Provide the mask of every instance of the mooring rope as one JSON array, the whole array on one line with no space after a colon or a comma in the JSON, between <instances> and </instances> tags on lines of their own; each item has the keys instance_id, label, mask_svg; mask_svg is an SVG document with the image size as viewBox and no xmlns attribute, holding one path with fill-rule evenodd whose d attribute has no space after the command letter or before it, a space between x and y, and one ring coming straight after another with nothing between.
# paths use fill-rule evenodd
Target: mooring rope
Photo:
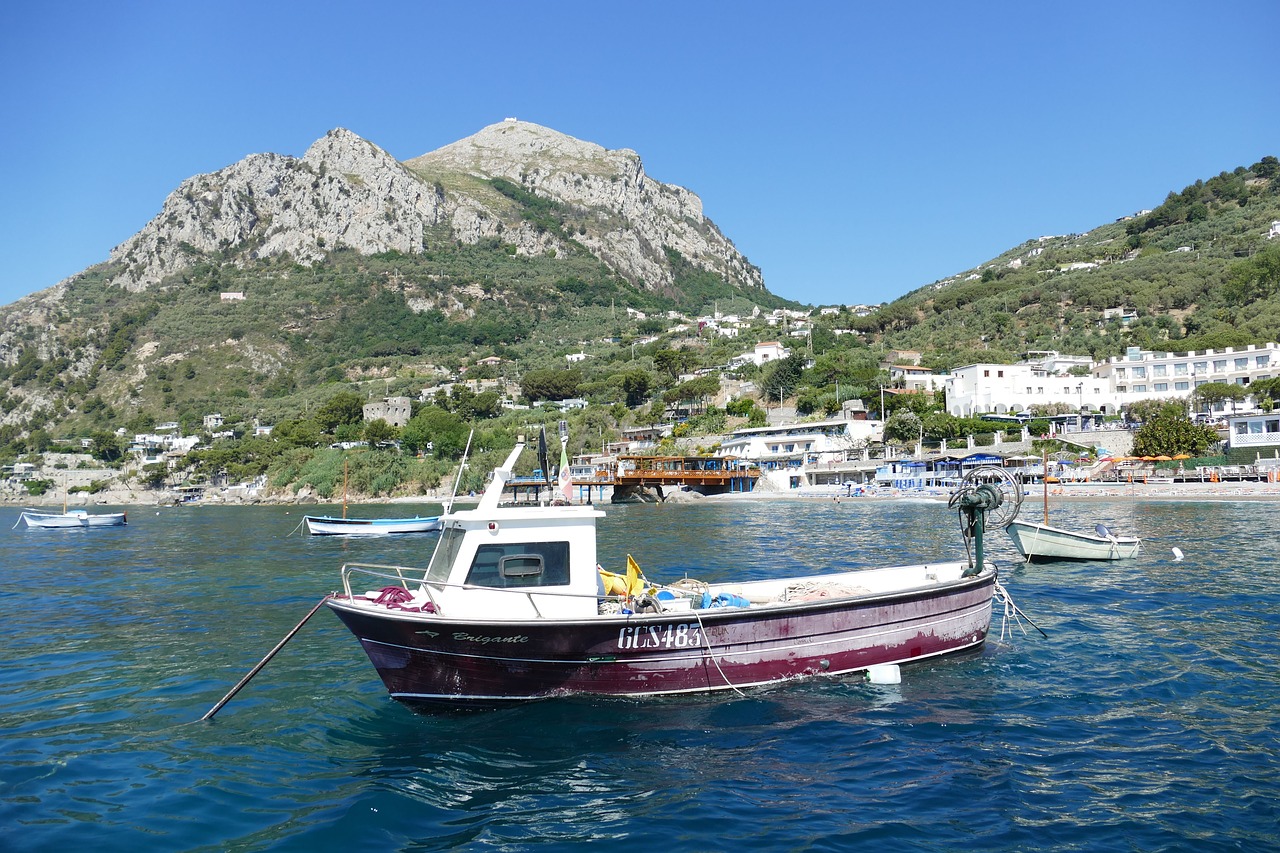
<instances>
[{"instance_id":1,"label":"mooring rope","mask_svg":"<svg viewBox=\"0 0 1280 853\"><path fill-rule=\"evenodd\" d=\"M705 646L711 659L724 682L727 686L740 696L746 697L746 694L729 680L723 671L717 659L713 648L710 643L708 635L700 613L695 609L693 613L699 624L702 637Z\"/></svg>"},{"instance_id":2,"label":"mooring rope","mask_svg":"<svg viewBox=\"0 0 1280 853\"><path fill-rule=\"evenodd\" d=\"M1035 627L1046 639L1048 635L1016 605L1006 587L997 580L994 589L994 598L1001 603L1004 609L1002 620L1001 641L1005 640L1007 627L1009 636L1012 637L1012 629L1007 626L1011 617L1017 626L1021 628L1024 634L1028 633L1022 624L1022 620Z\"/></svg>"}]
</instances>

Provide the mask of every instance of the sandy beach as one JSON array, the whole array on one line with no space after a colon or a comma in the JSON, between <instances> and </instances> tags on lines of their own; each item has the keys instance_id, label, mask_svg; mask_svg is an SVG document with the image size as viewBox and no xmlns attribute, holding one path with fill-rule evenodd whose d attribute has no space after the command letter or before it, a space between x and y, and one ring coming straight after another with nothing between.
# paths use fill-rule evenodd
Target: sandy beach
<instances>
[{"instance_id":1,"label":"sandy beach","mask_svg":"<svg viewBox=\"0 0 1280 853\"><path fill-rule=\"evenodd\" d=\"M1129 499L1147 501L1257 501L1280 500L1280 483L1242 481L1211 483L1072 483L1051 484L1048 493L1051 501L1077 501ZM929 500L946 501L949 495L943 490L905 490L885 488L872 490L860 495L847 495L843 487L808 486L786 492L760 491L714 496L714 500L813 500L818 499L863 502L891 500ZM1044 493L1041 486L1029 486L1024 493L1024 502L1040 500Z\"/></svg>"},{"instance_id":2,"label":"sandy beach","mask_svg":"<svg viewBox=\"0 0 1280 853\"><path fill-rule=\"evenodd\" d=\"M1062 483L1049 485L1049 498L1053 502L1127 499L1143 501L1257 501L1280 500L1280 483L1249 481L1211 483ZM681 493L668 493L668 502L709 499L718 501L831 500L866 502L897 500L926 500L947 501L949 494L941 489L912 490L877 488L851 495L841 486L805 486L794 490L740 492L704 497ZM172 492L116 487L93 494L74 492L67 497L67 507L124 506L161 506L175 503ZM296 495L286 493L264 494L247 493L243 490L209 488L198 505L308 505L341 503L340 499L319 499L307 492ZM439 503L449 498L447 491L441 489L436 495L412 495L389 497L349 496L349 504ZM51 492L36 498L13 492L0 496L0 503L11 506L62 507L63 495ZM1039 501L1044 493L1038 484L1026 487L1024 501ZM473 503L478 497L463 495L454 500L458 503Z\"/></svg>"}]
</instances>

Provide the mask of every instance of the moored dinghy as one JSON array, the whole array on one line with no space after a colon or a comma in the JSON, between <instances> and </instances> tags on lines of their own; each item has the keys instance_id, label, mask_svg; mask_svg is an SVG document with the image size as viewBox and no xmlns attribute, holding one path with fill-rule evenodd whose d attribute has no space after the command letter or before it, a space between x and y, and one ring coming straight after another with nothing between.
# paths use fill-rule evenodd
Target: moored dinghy
<instances>
[{"instance_id":1,"label":"moored dinghy","mask_svg":"<svg viewBox=\"0 0 1280 853\"><path fill-rule=\"evenodd\" d=\"M1017 550L1029 560L1114 560L1132 558L1140 552L1142 540L1136 537L1116 536L1105 525L1097 524L1094 533L1086 533L1015 519L1008 525L1007 530Z\"/></svg>"},{"instance_id":2,"label":"moored dinghy","mask_svg":"<svg viewBox=\"0 0 1280 853\"><path fill-rule=\"evenodd\" d=\"M320 516L304 516L304 520L309 533L313 535L382 535L435 532L441 529L441 522L439 516L403 518L355 518Z\"/></svg>"},{"instance_id":3,"label":"moored dinghy","mask_svg":"<svg viewBox=\"0 0 1280 853\"><path fill-rule=\"evenodd\" d=\"M1040 560L1114 560L1132 558L1140 552L1141 540L1135 537L1117 536L1107 527L1096 523L1093 534L1056 527L1049 524L1048 476L1044 483L1044 523L1037 523L1015 519L1009 521L1006 529L1017 550L1029 561ZM1047 476L1048 468L1046 451L1044 471Z\"/></svg>"},{"instance_id":4,"label":"moored dinghy","mask_svg":"<svg viewBox=\"0 0 1280 853\"><path fill-rule=\"evenodd\" d=\"M564 695L646 696L740 689L797 677L851 673L879 665L905 663L981 646L988 636L997 570L981 556L984 515L998 510L1007 496L998 484L967 481L954 500L976 545L974 559L725 584L680 581L666 587L648 582L629 558L627 576L603 574L597 562L595 522L605 513L590 506L501 506L500 495L524 446L522 442L494 475L476 509L445 513L441 536L426 570L350 563L341 568L342 591L325 602L360 641L392 697L408 704L493 705Z\"/></svg>"},{"instance_id":5,"label":"moored dinghy","mask_svg":"<svg viewBox=\"0 0 1280 853\"><path fill-rule=\"evenodd\" d=\"M125 512L111 513L89 513L84 510L73 510L60 513L54 513L31 510L23 510L20 517L28 528L63 529L76 529L80 528L122 526L127 524L127 516Z\"/></svg>"}]
</instances>

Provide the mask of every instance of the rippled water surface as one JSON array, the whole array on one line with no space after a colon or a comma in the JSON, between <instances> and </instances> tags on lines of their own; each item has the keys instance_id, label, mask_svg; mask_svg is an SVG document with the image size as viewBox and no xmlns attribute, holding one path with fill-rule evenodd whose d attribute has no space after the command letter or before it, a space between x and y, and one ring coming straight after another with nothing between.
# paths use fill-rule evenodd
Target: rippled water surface
<instances>
[{"instance_id":1,"label":"rippled water surface","mask_svg":"<svg viewBox=\"0 0 1280 853\"><path fill-rule=\"evenodd\" d=\"M134 509L127 529L0 532L4 645L0 669L0 849L124 851L561 849L593 840L635 850L846 850L875 843L887 850L1280 850L1280 567L1280 503L1113 503L1056 506L1054 523L1090 529L1099 520L1148 539L1139 559L1113 564L1021 564L1001 533L991 547L1017 604L1049 636L997 620L983 651L906 668L899 686L822 680L737 696L639 701L559 700L486 713L416 715L389 699L356 641L322 610L212 722L195 723L333 587L342 561L424 565L432 537L361 541L290 536L301 517L283 508ZM813 501L612 507L601 524L601 562L618 569L630 551L655 579L759 577L955 556L961 548L954 516L941 504Z\"/></svg>"}]
</instances>

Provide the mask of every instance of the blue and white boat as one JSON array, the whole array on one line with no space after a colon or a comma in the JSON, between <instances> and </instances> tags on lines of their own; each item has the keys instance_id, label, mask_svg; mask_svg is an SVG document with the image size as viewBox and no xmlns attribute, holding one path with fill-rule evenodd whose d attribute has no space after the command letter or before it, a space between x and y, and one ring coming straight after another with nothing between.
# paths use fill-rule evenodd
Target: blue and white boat
<instances>
[{"instance_id":1,"label":"blue and white boat","mask_svg":"<svg viewBox=\"0 0 1280 853\"><path fill-rule=\"evenodd\" d=\"M303 516L308 532L312 535L382 535L437 532L441 530L442 524L439 516L403 518L358 518L315 516Z\"/></svg>"}]
</instances>

